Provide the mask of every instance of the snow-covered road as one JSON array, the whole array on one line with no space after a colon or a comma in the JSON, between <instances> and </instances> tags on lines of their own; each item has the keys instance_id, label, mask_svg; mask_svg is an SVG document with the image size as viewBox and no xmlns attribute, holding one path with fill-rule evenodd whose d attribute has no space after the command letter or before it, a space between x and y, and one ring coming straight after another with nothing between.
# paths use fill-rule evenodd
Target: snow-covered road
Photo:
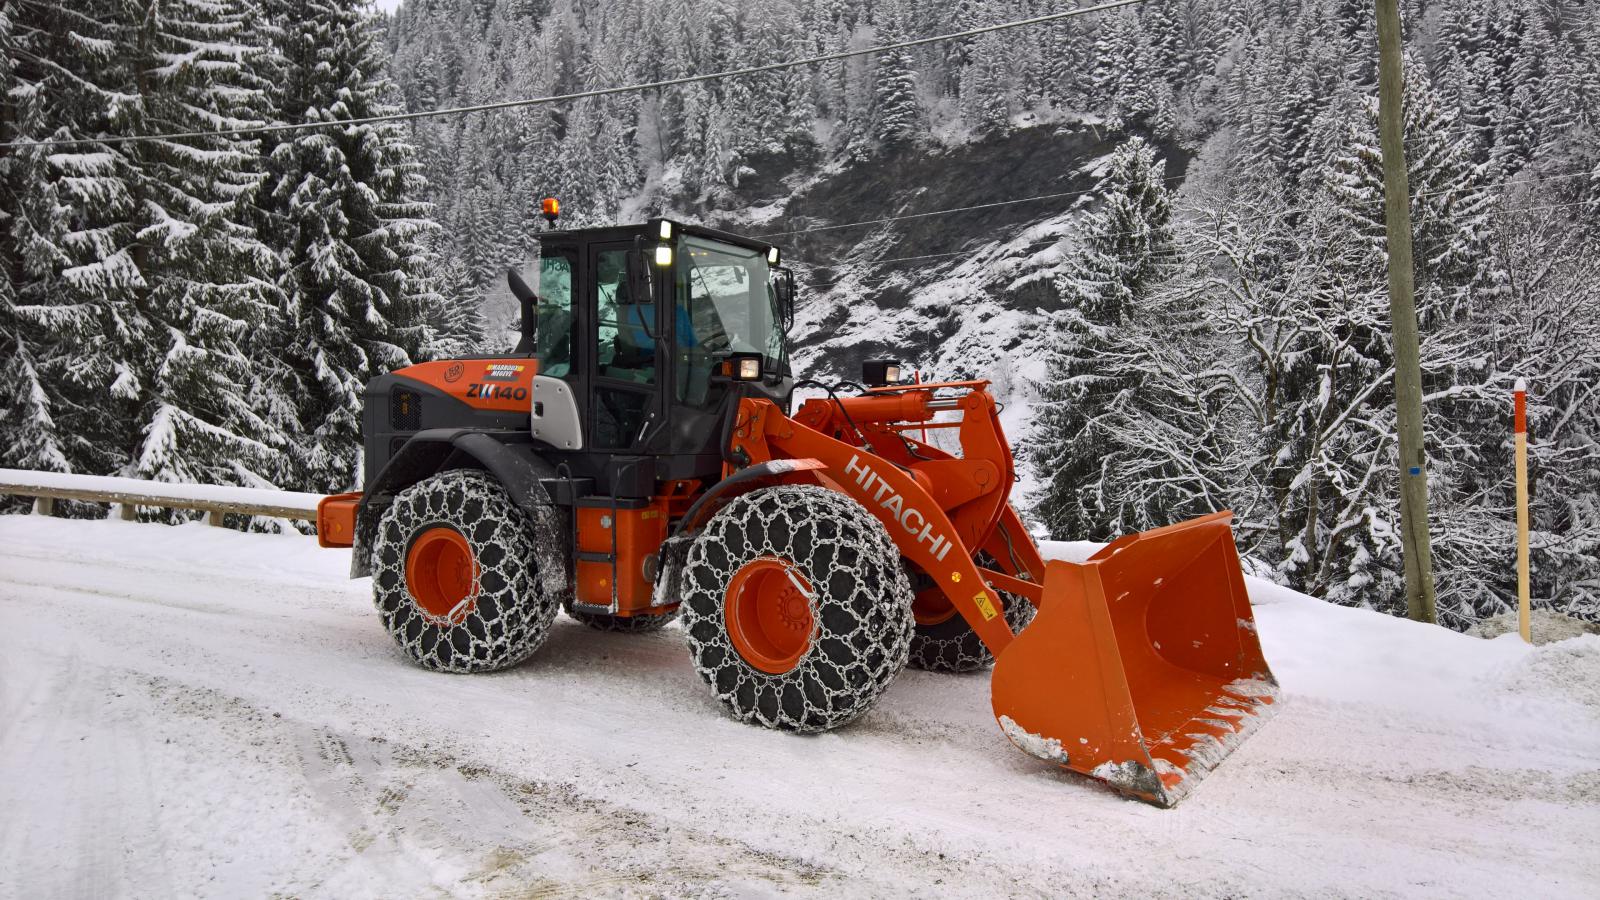
<instances>
[{"instance_id":1,"label":"snow-covered road","mask_svg":"<svg viewBox=\"0 0 1600 900\"><path fill-rule=\"evenodd\" d=\"M533 661L497 676L441 676L404 665L379 627L363 581L346 581L348 555L299 536L246 535L217 529L8 516L0 518L0 889L6 897L753 895L814 892L835 895L1105 896L1462 895L1597 897L1600 884L1600 636L1528 650L1512 636L1485 642L1252 584L1264 648L1287 692L1282 710L1175 811L1157 810L1045 767L1011 748L988 713L987 678L904 673L873 712L839 733L800 738L730 722L693 673L676 629L645 636L597 634L565 619Z\"/></svg>"}]
</instances>

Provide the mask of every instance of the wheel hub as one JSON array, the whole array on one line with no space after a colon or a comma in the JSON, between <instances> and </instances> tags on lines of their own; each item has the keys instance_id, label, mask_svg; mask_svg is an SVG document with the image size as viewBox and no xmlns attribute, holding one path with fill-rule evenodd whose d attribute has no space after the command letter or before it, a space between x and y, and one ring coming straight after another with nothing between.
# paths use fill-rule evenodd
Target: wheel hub
<instances>
[{"instance_id":1,"label":"wheel hub","mask_svg":"<svg viewBox=\"0 0 1600 900\"><path fill-rule=\"evenodd\" d=\"M416 538L407 554L405 571L407 588L416 603L429 617L458 625L473 610L477 568L471 548L464 536L452 528L438 526L426 530Z\"/></svg>"},{"instance_id":2,"label":"wheel hub","mask_svg":"<svg viewBox=\"0 0 1600 900\"><path fill-rule=\"evenodd\" d=\"M917 625L925 627L940 624L956 616L957 611L943 590L937 587L929 587L915 594L913 604L913 614Z\"/></svg>"},{"instance_id":3,"label":"wheel hub","mask_svg":"<svg viewBox=\"0 0 1600 900\"><path fill-rule=\"evenodd\" d=\"M730 579L724 598L724 616L734 649L752 666L771 675L792 671L810 647L815 622L811 607L812 586L787 561L772 557L761 557L742 566Z\"/></svg>"}]
</instances>

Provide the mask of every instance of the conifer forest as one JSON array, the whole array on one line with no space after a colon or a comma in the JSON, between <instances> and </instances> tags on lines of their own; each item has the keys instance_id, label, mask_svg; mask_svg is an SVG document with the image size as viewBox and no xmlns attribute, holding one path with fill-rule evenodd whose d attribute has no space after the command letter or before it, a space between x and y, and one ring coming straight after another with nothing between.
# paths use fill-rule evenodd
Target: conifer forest
<instances>
[{"instance_id":1,"label":"conifer forest","mask_svg":"<svg viewBox=\"0 0 1600 900\"><path fill-rule=\"evenodd\" d=\"M560 198L564 227L633 221L664 214L780 242L800 286L793 363L797 378L855 379L860 359L891 355L935 378L988 378L1005 404L1030 522L1054 539L1103 540L1228 507L1250 572L1337 603L1404 613L1373 3L1344 0L1157 0L1065 20L743 76L494 111L403 119L391 115L640 84L886 45L1068 10L1061 0L404 0L391 13L357 0L0 0L0 467L320 492L359 488L361 393L368 379L414 362L509 348L517 332L504 275L532 265L542 197ZM1534 605L1600 622L1600 4L1589 0L1405 0L1404 119L1424 385L1425 434L1440 622L1460 630L1515 603L1511 398L1516 378L1529 382ZM353 119L364 122L296 131L258 128Z\"/></svg>"}]
</instances>

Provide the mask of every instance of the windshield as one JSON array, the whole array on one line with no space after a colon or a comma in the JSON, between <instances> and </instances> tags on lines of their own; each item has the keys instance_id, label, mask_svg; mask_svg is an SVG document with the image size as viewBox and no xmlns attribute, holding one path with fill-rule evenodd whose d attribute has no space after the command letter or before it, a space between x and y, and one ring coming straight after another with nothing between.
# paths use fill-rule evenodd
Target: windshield
<instances>
[{"instance_id":1,"label":"windshield","mask_svg":"<svg viewBox=\"0 0 1600 900\"><path fill-rule=\"evenodd\" d=\"M717 359L731 353L761 353L765 359L765 370L779 372L785 348L778 306L765 253L687 234L679 243L675 276L677 344L679 349L677 399L699 405L705 398L709 372Z\"/></svg>"}]
</instances>

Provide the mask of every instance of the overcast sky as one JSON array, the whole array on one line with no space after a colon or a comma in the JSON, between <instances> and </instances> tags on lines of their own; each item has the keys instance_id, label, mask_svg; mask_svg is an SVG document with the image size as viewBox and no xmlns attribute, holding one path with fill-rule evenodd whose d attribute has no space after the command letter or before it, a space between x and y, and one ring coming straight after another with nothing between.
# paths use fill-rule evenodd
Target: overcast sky
<instances>
[{"instance_id":1,"label":"overcast sky","mask_svg":"<svg viewBox=\"0 0 1600 900\"><path fill-rule=\"evenodd\" d=\"M391 13L400 5L401 0L373 0L374 4L378 9Z\"/></svg>"}]
</instances>

